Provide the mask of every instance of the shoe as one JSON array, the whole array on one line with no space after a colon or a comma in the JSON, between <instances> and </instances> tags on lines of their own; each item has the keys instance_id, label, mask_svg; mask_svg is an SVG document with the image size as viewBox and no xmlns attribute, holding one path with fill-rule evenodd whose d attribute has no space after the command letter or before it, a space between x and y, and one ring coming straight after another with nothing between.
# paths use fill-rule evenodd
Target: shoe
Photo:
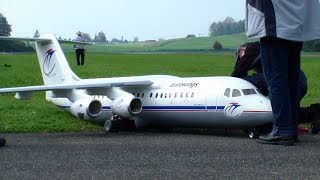
<instances>
[{"instance_id":1,"label":"shoe","mask_svg":"<svg viewBox=\"0 0 320 180\"><path fill-rule=\"evenodd\" d=\"M299 142L299 140L297 135L293 136L282 136L276 135L272 132L266 135L263 135L259 136L259 138L258 142L264 144L280 145L289 146L293 145L295 142Z\"/></svg>"},{"instance_id":2,"label":"shoe","mask_svg":"<svg viewBox=\"0 0 320 180\"><path fill-rule=\"evenodd\" d=\"M313 134L317 134L320 130L320 103L315 103L317 104L311 104L310 106L312 115L311 119L312 117L311 128L311 133Z\"/></svg>"}]
</instances>

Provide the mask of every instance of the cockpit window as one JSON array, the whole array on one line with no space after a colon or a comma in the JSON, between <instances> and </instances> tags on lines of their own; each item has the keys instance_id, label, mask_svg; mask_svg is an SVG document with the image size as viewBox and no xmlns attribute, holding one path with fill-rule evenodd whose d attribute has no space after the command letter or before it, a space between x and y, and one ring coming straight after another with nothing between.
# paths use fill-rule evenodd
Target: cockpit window
<instances>
[{"instance_id":1,"label":"cockpit window","mask_svg":"<svg viewBox=\"0 0 320 180\"><path fill-rule=\"evenodd\" d=\"M224 96L229 97L230 95L230 88L227 88L224 93Z\"/></svg>"},{"instance_id":2,"label":"cockpit window","mask_svg":"<svg viewBox=\"0 0 320 180\"><path fill-rule=\"evenodd\" d=\"M243 94L246 95L257 94L255 90L253 89L242 89Z\"/></svg>"},{"instance_id":3,"label":"cockpit window","mask_svg":"<svg viewBox=\"0 0 320 180\"><path fill-rule=\"evenodd\" d=\"M255 90L259 93L257 94L262 94L260 90L258 89Z\"/></svg>"},{"instance_id":4,"label":"cockpit window","mask_svg":"<svg viewBox=\"0 0 320 180\"><path fill-rule=\"evenodd\" d=\"M233 89L232 93L232 97L236 97L241 96L241 92L237 89Z\"/></svg>"}]
</instances>

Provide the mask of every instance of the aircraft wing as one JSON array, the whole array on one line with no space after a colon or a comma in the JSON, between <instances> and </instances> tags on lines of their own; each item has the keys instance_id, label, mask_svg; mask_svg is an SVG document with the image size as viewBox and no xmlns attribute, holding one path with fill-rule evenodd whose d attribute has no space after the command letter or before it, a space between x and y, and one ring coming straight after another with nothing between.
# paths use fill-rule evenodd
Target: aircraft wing
<instances>
[{"instance_id":1,"label":"aircraft wing","mask_svg":"<svg viewBox=\"0 0 320 180\"><path fill-rule=\"evenodd\" d=\"M0 89L0 93L4 93L23 92L46 91L62 90L81 89L95 89L102 88L102 89L114 87L118 87L137 86L148 86L154 83L152 81L144 80L132 80L130 81L109 82L84 82L80 81L69 83L61 84L49 85L29 86L22 87L2 88Z\"/></svg>"}]
</instances>

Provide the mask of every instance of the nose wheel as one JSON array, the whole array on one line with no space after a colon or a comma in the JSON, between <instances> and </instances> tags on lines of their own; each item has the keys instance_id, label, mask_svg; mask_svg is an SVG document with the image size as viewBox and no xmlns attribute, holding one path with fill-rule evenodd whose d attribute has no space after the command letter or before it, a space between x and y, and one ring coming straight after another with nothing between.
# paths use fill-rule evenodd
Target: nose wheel
<instances>
[{"instance_id":1,"label":"nose wheel","mask_svg":"<svg viewBox=\"0 0 320 180\"><path fill-rule=\"evenodd\" d=\"M251 139L257 139L259 136L260 135L260 131L258 129L254 128L252 129L250 129L246 132L248 133L248 137Z\"/></svg>"},{"instance_id":2,"label":"nose wheel","mask_svg":"<svg viewBox=\"0 0 320 180\"><path fill-rule=\"evenodd\" d=\"M113 116L109 119L105 121L104 126L105 133L106 132L119 132L120 128L120 123L119 125L120 121L119 123L120 119L120 117L115 115L116 116Z\"/></svg>"},{"instance_id":3,"label":"nose wheel","mask_svg":"<svg viewBox=\"0 0 320 180\"><path fill-rule=\"evenodd\" d=\"M5 146L6 142L6 139L2 138L0 138L0 147Z\"/></svg>"}]
</instances>

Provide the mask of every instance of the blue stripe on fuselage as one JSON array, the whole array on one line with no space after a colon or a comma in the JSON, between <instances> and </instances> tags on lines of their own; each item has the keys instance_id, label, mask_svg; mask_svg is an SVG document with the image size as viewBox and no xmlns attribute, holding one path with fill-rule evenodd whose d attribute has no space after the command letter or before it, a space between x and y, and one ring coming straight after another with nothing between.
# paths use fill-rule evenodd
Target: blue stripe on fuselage
<instances>
[{"instance_id":1,"label":"blue stripe on fuselage","mask_svg":"<svg viewBox=\"0 0 320 180\"><path fill-rule=\"evenodd\" d=\"M172 111L197 111L214 110L223 110L224 108L224 106L189 106L143 106L142 109L144 111L165 111L163 110ZM103 106L102 110L111 110L111 107L109 106ZM69 108L70 110L70 106L59 106L60 108L68 110Z\"/></svg>"}]
</instances>

